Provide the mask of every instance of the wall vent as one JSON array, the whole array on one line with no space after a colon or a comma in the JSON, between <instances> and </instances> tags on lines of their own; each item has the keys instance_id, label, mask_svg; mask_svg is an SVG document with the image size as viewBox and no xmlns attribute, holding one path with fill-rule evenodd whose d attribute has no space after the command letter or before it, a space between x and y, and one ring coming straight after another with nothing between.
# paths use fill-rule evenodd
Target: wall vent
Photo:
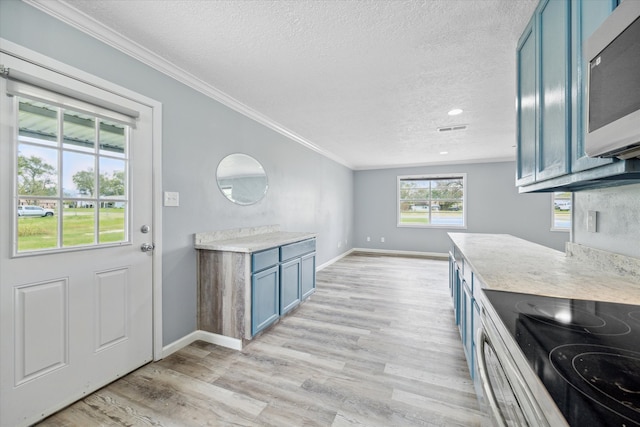
<instances>
[{"instance_id":1,"label":"wall vent","mask_svg":"<svg viewBox=\"0 0 640 427\"><path fill-rule=\"evenodd\" d=\"M467 125L453 125L451 126L439 127L438 126L437 131L441 133L447 132L458 131L466 130L467 129Z\"/></svg>"}]
</instances>

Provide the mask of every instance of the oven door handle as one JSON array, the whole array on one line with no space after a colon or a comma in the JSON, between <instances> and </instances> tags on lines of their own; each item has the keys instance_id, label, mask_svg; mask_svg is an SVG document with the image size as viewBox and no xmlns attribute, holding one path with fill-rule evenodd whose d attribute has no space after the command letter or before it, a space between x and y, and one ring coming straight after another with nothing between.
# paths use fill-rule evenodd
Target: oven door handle
<instances>
[{"instance_id":1,"label":"oven door handle","mask_svg":"<svg viewBox=\"0 0 640 427\"><path fill-rule=\"evenodd\" d=\"M488 345L493 348L489 339L483 328L480 328L477 333L476 358L478 362L478 371L485 395L491 411L492 412L499 427L507 427L506 421L500 409L494 392L491 386L488 374L485 353L485 345Z\"/></svg>"}]
</instances>

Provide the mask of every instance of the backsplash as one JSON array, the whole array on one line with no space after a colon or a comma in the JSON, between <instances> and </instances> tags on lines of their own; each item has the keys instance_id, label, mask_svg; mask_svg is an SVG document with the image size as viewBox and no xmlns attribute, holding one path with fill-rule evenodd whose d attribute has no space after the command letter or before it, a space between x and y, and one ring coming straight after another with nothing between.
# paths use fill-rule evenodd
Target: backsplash
<instances>
[{"instance_id":1,"label":"backsplash","mask_svg":"<svg viewBox=\"0 0 640 427\"><path fill-rule=\"evenodd\" d=\"M579 191L574 194L573 235L573 242L588 247L636 258L640 258L640 184L622 186L592 190ZM589 211L597 211L597 229L596 233L587 231L587 216Z\"/></svg>"},{"instance_id":2,"label":"backsplash","mask_svg":"<svg viewBox=\"0 0 640 427\"><path fill-rule=\"evenodd\" d=\"M631 257L589 247L574 243L568 242L566 245L566 252L567 256L575 258L581 261L587 262L591 265L601 270L615 271L617 273L633 276L640 278L640 258Z\"/></svg>"}]
</instances>

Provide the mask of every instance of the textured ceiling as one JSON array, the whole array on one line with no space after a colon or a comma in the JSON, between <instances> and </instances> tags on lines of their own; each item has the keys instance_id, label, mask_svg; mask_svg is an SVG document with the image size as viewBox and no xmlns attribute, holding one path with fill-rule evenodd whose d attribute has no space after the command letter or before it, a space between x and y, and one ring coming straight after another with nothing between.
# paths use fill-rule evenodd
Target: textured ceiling
<instances>
[{"instance_id":1,"label":"textured ceiling","mask_svg":"<svg viewBox=\"0 0 640 427\"><path fill-rule=\"evenodd\" d=\"M65 4L74 8L185 72L274 123L280 128L353 169L444 163L457 163L515 159L515 46L538 0L325 1L89 0L65 0ZM466 123L468 130L440 134L436 128ZM465 110L460 116L450 117L446 113L454 107Z\"/></svg>"}]
</instances>

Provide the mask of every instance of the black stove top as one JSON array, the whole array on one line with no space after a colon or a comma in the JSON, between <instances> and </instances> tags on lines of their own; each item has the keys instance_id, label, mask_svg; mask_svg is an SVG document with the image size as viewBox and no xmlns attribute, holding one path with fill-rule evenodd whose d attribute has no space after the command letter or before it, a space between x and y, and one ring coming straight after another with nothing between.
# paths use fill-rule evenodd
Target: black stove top
<instances>
[{"instance_id":1,"label":"black stove top","mask_svg":"<svg viewBox=\"0 0 640 427\"><path fill-rule=\"evenodd\" d=\"M566 299L500 291L484 290L486 296L521 349L533 370L543 383L570 426L640 426L640 306L605 302Z\"/></svg>"}]
</instances>

